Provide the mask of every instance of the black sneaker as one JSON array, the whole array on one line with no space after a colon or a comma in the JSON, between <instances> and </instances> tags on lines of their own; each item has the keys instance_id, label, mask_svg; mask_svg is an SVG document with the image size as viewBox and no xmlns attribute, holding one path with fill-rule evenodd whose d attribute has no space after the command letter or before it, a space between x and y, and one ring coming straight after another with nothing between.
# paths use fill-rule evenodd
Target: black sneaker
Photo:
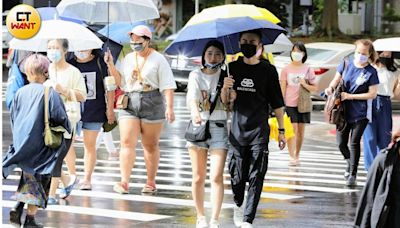
<instances>
[{"instance_id":1,"label":"black sneaker","mask_svg":"<svg viewBox=\"0 0 400 228\"><path fill-rule=\"evenodd\" d=\"M23 226L25 228L42 228L45 227L41 224L36 222L34 217L32 216L28 216L27 214L25 221L25 222Z\"/></svg>"},{"instance_id":2,"label":"black sneaker","mask_svg":"<svg viewBox=\"0 0 400 228\"><path fill-rule=\"evenodd\" d=\"M356 184L356 176L354 175L350 175L346 182L346 186L355 186Z\"/></svg>"}]
</instances>

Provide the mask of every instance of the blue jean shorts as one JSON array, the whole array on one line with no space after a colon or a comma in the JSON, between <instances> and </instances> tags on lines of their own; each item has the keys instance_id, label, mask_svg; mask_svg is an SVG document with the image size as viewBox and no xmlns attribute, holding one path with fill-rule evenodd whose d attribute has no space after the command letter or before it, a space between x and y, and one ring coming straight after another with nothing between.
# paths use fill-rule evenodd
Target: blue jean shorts
<instances>
[{"instance_id":1,"label":"blue jean shorts","mask_svg":"<svg viewBox=\"0 0 400 228\"><path fill-rule=\"evenodd\" d=\"M211 138L206 141L202 142L187 142L187 147L197 147L203 149L211 150L222 149L227 150L228 148L228 139L227 122L226 120L222 120L214 121L211 120L209 124L209 128L211 136Z\"/></svg>"},{"instance_id":2,"label":"blue jean shorts","mask_svg":"<svg viewBox=\"0 0 400 228\"><path fill-rule=\"evenodd\" d=\"M82 122L82 129L85 130L96 131L100 131L102 127L103 123L104 122Z\"/></svg>"},{"instance_id":3,"label":"blue jean shorts","mask_svg":"<svg viewBox=\"0 0 400 228\"><path fill-rule=\"evenodd\" d=\"M144 122L153 123L162 123L165 119L165 108L164 99L160 91L156 90L145 92L132 92L128 93L128 104L127 108L123 110L119 110L119 120L126 118L134 119L138 119Z\"/></svg>"}]
</instances>

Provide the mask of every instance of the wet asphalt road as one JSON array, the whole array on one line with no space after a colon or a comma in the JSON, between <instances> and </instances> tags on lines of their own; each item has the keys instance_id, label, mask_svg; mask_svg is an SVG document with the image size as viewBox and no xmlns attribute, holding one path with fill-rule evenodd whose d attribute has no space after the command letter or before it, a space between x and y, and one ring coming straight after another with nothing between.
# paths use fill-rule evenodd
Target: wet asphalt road
<instances>
[{"instance_id":1,"label":"wet asphalt road","mask_svg":"<svg viewBox=\"0 0 400 228\"><path fill-rule=\"evenodd\" d=\"M146 175L142 148L138 146L137 161L131 175L130 195L120 195L112 191L112 185L119 180L119 169L118 161L108 161L108 154L103 145L98 151L98 159L93 179L93 191L74 190L68 200L60 200L60 205L50 206L44 211L38 211L37 220L44 223L46 227L195 227L196 215L190 192L191 176L191 167L183 136L186 125L190 115L185 106L185 93L177 93L175 100L175 111L177 119L173 124L166 124L160 143L161 159L157 180L158 193L154 196L141 195L140 191L144 184ZM323 117L321 111L313 111L312 116L312 123L307 127L305 140L300 159L301 165L297 167L288 167L288 150L280 151L274 141L270 143L269 169L265 178L262 198L259 205L254 227L351 227L360 191L365 181L366 174L361 158L357 188L346 188L343 176L345 164L335 145L334 126L323 123ZM9 211L14 202L11 198L18 184L18 171L8 179L2 181L2 227L8 227ZM233 227L233 203L229 175L225 170L224 179L226 191L220 221L222 227ZM3 154L11 142L12 136L10 131L9 114L3 102L3 145ZM78 175L83 175L83 146L81 142L76 143ZM117 129L113 131L115 145L119 147L119 133ZM206 201L209 201L210 182L206 182ZM394 124L400 123L400 115L396 110ZM208 219L210 214L210 207L206 204Z\"/></svg>"}]
</instances>

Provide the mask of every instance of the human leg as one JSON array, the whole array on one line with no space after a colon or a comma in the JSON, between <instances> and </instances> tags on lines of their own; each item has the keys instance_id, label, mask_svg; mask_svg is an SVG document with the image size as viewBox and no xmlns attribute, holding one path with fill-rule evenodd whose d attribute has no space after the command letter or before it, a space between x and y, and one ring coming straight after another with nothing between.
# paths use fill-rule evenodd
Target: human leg
<instances>
[{"instance_id":1,"label":"human leg","mask_svg":"<svg viewBox=\"0 0 400 228\"><path fill-rule=\"evenodd\" d=\"M147 179L146 186L156 188L155 178L158 170L160 155L159 140L163 126L163 123L148 123L141 121L141 128L142 144L144 151L144 155L147 173Z\"/></svg>"},{"instance_id":2,"label":"human leg","mask_svg":"<svg viewBox=\"0 0 400 228\"><path fill-rule=\"evenodd\" d=\"M207 149L192 146L188 148L192 166L192 196L195 203L196 210L197 214L197 218L203 217L205 216L204 205L204 188L205 180L207 172Z\"/></svg>"}]
</instances>

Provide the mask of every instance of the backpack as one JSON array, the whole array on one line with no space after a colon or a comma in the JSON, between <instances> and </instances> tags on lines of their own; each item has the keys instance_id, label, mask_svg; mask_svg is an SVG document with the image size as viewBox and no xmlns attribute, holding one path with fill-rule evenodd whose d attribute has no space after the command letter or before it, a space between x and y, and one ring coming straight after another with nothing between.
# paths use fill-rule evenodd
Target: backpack
<instances>
[{"instance_id":1,"label":"backpack","mask_svg":"<svg viewBox=\"0 0 400 228\"><path fill-rule=\"evenodd\" d=\"M343 79L341 79L339 83L335 89L332 95L328 96L324 109L325 121L331 124L335 124L338 131L340 131L344 129L346 125L345 109L345 105L344 104L341 100L341 93L345 91ZM342 74L343 75L345 74L347 67L348 64L348 60L344 60L343 65L344 63L344 70Z\"/></svg>"}]
</instances>

